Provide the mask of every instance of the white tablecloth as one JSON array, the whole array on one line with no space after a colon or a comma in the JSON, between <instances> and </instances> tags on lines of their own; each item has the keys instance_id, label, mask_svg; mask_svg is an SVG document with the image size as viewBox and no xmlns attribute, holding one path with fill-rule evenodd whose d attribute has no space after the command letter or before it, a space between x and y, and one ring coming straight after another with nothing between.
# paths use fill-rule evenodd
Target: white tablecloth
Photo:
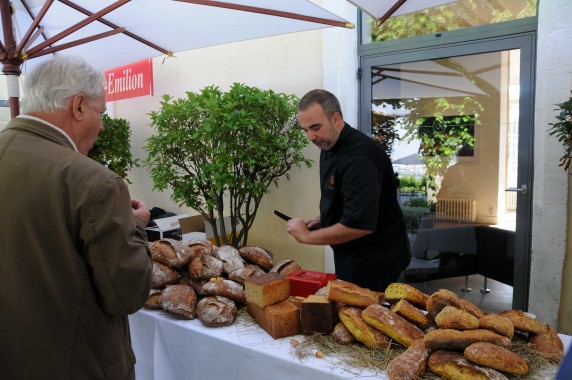
<instances>
[{"instance_id":1,"label":"white tablecloth","mask_svg":"<svg viewBox=\"0 0 572 380\"><path fill-rule=\"evenodd\" d=\"M304 339L302 335L274 340L256 324L236 323L228 327L207 328L197 319L190 321L176 319L162 311L151 311L143 309L129 317L131 329L132 343L137 360L136 367L136 376L137 380L273 380L291 380L362 379L374 380L379 379L389 380L385 374L349 368L345 365L335 364L336 359L330 358L319 359L312 356L301 360L296 357L290 343L290 338L294 338L300 341ZM572 337L565 335L560 335L566 351L571 347Z\"/></svg>"},{"instance_id":2,"label":"white tablecloth","mask_svg":"<svg viewBox=\"0 0 572 380\"><path fill-rule=\"evenodd\" d=\"M313 380L366 378L371 379L388 379L387 375L344 368L331 362L329 358L319 359L312 356L301 360L296 357L290 343L290 338L295 338L300 341L304 339L302 335L275 340L255 324L236 323L228 327L210 328L203 326L199 320L178 320L164 312L143 309L129 317L131 329L132 343L137 360L136 367L136 380L215 380L219 379L230 380L285 380L304 379Z\"/></svg>"}]
</instances>

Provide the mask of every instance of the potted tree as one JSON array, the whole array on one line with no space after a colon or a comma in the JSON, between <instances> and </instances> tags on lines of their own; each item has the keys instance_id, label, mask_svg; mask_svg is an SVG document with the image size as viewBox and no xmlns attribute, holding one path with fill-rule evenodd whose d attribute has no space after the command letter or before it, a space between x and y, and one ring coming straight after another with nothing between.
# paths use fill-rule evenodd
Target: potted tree
<instances>
[{"instance_id":1,"label":"potted tree","mask_svg":"<svg viewBox=\"0 0 572 380\"><path fill-rule=\"evenodd\" d=\"M560 160L559 166L563 166L564 170L568 170L572 159L572 96L566 101L556 105L559 108L554 109L560 112L556 117L557 122L548 124L552 126L549 130L549 135L557 137L564 147L564 153Z\"/></svg>"},{"instance_id":2,"label":"potted tree","mask_svg":"<svg viewBox=\"0 0 572 380\"><path fill-rule=\"evenodd\" d=\"M154 183L154 189L165 190L170 187L172 191L171 199L199 212L211 226L217 245L227 244L237 247L247 245L248 233L253 224L263 195L269 192L270 185L277 185L278 179L283 176L289 177L289 171L295 166L311 166L311 161L300 154L307 141L295 118L298 99L294 96L234 83L226 93L217 86L208 86L197 92L187 92L185 98L175 99L168 95L164 95L159 111L150 113L154 133L146 142L147 157L145 162ZM224 216L230 217L230 231L225 227Z\"/></svg>"},{"instance_id":3,"label":"potted tree","mask_svg":"<svg viewBox=\"0 0 572 380\"><path fill-rule=\"evenodd\" d=\"M116 173L130 183L127 177L130 168L138 166L138 160L133 158L131 151L130 137L131 133L130 125L127 120L119 118L112 118L106 114L102 114L103 130L98 136L92 149L88 152L88 156Z\"/></svg>"}]
</instances>

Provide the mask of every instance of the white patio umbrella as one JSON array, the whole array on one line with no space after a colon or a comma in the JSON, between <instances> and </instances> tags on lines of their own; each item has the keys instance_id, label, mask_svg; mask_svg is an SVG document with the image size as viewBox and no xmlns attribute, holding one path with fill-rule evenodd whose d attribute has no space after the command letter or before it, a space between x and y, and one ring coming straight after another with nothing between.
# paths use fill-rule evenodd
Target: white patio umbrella
<instances>
[{"instance_id":1,"label":"white patio umbrella","mask_svg":"<svg viewBox=\"0 0 572 380\"><path fill-rule=\"evenodd\" d=\"M459 0L347 0L376 20L379 26L381 24L391 17L409 13L413 13L422 10L431 8L458 1Z\"/></svg>"},{"instance_id":2,"label":"white patio umbrella","mask_svg":"<svg viewBox=\"0 0 572 380\"><path fill-rule=\"evenodd\" d=\"M161 55L171 56L180 51L262 37L334 26L353 28L353 24L307 0L229 0L225 2L215 0L0 0L0 8L2 27L0 31L0 61L3 66L2 70L7 76L12 118L19 113L18 77L22 71L47 58L54 53L76 55L83 57L101 70L105 70Z\"/></svg>"}]
</instances>

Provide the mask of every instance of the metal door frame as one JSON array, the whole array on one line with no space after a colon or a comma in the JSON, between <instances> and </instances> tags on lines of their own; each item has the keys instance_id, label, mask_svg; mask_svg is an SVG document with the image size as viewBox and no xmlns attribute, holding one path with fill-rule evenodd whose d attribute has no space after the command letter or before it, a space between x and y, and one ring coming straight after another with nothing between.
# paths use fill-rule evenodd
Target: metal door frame
<instances>
[{"instance_id":1,"label":"metal door frame","mask_svg":"<svg viewBox=\"0 0 572 380\"><path fill-rule=\"evenodd\" d=\"M376 43L360 46L359 53L360 90L359 99L359 129L370 137L372 133L371 95L371 66L386 65L492 52L519 49L521 54L520 65L519 139L518 146L518 188L525 184L528 189L526 195L519 192L515 240L515 253L513 295L513 308L527 311L528 307L530 276L530 259L532 219L533 170L534 106L536 39L536 17L504 23L509 25L492 25L454 32L412 38L401 41L390 41L386 43Z\"/></svg>"}]
</instances>

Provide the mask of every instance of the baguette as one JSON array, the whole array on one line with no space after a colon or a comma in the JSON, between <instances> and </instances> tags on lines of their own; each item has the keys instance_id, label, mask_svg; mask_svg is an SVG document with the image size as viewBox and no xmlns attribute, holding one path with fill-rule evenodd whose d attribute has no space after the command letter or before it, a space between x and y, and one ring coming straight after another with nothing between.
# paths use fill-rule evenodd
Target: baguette
<instances>
[{"instance_id":1,"label":"baguette","mask_svg":"<svg viewBox=\"0 0 572 380\"><path fill-rule=\"evenodd\" d=\"M326 288L326 296L328 300L338 302L343 304L361 308L365 308L373 304L377 304L380 299L380 294L367 289L363 288L350 282L342 281L328 281Z\"/></svg>"},{"instance_id":2,"label":"baguette","mask_svg":"<svg viewBox=\"0 0 572 380\"><path fill-rule=\"evenodd\" d=\"M436 351L431 354L428 361L428 365L431 372L450 380L508 380L507 377L493 369L479 366L472 363L465 358L461 353L446 351Z\"/></svg>"},{"instance_id":3,"label":"baguette","mask_svg":"<svg viewBox=\"0 0 572 380\"><path fill-rule=\"evenodd\" d=\"M421 329L425 329L430 327L434 325L434 323L430 317L422 311L410 303L405 299L403 299L394 304L391 306L391 310L417 326Z\"/></svg>"},{"instance_id":4,"label":"baguette","mask_svg":"<svg viewBox=\"0 0 572 380\"><path fill-rule=\"evenodd\" d=\"M410 347L400 355L390 361L387 367L386 372L390 380L412 380L420 378L424 374L431 351L426 346L423 339L418 339L410 345Z\"/></svg>"},{"instance_id":5,"label":"baguette","mask_svg":"<svg viewBox=\"0 0 572 380\"><path fill-rule=\"evenodd\" d=\"M500 314L510 319L514 326L514 329L519 331L538 334L545 332L545 324L536 320L528 315L524 312L520 310L507 310L500 313Z\"/></svg>"},{"instance_id":6,"label":"baguette","mask_svg":"<svg viewBox=\"0 0 572 380\"><path fill-rule=\"evenodd\" d=\"M396 303L402 299L406 300L410 303L421 309L425 310L426 306L426 302L429 296L422 292L416 288L410 285L402 283L392 283L385 289L385 300L392 304Z\"/></svg>"},{"instance_id":7,"label":"baguette","mask_svg":"<svg viewBox=\"0 0 572 380\"><path fill-rule=\"evenodd\" d=\"M378 304L374 304L367 307L362 314L362 318L370 325L374 327L394 340L398 343L407 348L415 341L424 337L424 333L416 326L389 309Z\"/></svg>"},{"instance_id":8,"label":"baguette","mask_svg":"<svg viewBox=\"0 0 572 380\"><path fill-rule=\"evenodd\" d=\"M464 351L464 356L470 361L476 364L494 369L506 373L518 375L526 375L529 371L528 365L524 359L517 354L503 347L487 342L477 342L468 346Z\"/></svg>"},{"instance_id":9,"label":"baguette","mask_svg":"<svg viewBox=\"0 0 572 380\"><path fill-rule=\"evenodd\" d=\"M349 306L344 306L339 309L338 314L340 320L355 339L372 349L387 348L390 346L390 339L384 334L371 326L362 319L362 310L358 308Z\"/></svg>"},{"instance_id":10,"label":"baguette","mask_svg":"<svg viewBox=\"0 0 572 380\"><path fill-rule=\"evenodd\" d=\"M427 333L424 338L427 347L435 351L440 350L462 351L471 344L477 342L489 342L503 347L510 348L511 346L511 340L506 337L488 330L483 329L467 330L441 329L436 329Z\"/></svg>"}]
</instances>

